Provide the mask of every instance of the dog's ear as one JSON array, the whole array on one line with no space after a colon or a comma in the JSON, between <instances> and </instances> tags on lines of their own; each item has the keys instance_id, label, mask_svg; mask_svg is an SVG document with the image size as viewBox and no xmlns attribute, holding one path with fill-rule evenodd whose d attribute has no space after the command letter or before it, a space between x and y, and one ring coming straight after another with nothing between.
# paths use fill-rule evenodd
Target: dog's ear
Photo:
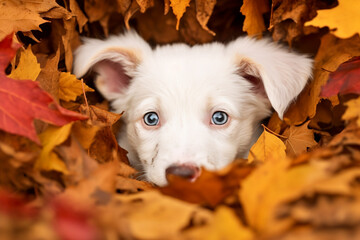
<instances>
[{"instance_id":1,"label":"dog's ear","mask_svg":"<svg viewBox=\"0 0 360 240\"><path fill-rule=\"evenodd\" d=\"M97 75L95 82L96 86L105 98L109 100L113 100L119 97L127 88L131 80L135 74L138 66L144 57L151 52L151 48L143 39L133 32L128 32L124 35L110 38L106 40L90 39L84 39L84 44L79 47L75 52L74 73L77 77L81 77L90 72L95 72Z\"/></svg>"},{"instance_id":2,"label":"dog's ear","mask_svg":"<svg viewBox=\"0 0 360 240\"><path fill-rule=\"evenodd\" d=\"M256 40L248 38L240 38L228 44L227 48L228 54L232 55L232 58L236 65L237 69L237 73L246 79L254 85L254 91L268 98L272 106L281 118L289 105L298 95L303 89L312 74L312 60L307 57L290 51L266 40Z\"/></svg>"}]
</instances>

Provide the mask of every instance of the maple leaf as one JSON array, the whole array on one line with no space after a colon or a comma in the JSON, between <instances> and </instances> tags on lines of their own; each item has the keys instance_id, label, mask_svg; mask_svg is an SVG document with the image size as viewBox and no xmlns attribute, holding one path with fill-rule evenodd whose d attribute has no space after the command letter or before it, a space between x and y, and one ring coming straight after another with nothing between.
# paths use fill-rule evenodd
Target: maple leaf
<instances>
[{"instance_id":1,"label":"maple leaf","mask_svg":"<svg viewBox=\"0 0 360 240\"><path fill-rule=\"evenodd\" d=\"M283 136L286 137L285 141L286 151L289 155L294 156L296 156L303 152L304 152L308 149L318 144L317 143L314 139L314 134L313 130L307 128L310 122L311 121L309 121L300 126L292 126L284 131Z\"/></svg>"},{"instance_id":2,"label":"maple leaf","mask_svg":"<svg viewBox=\"0 0 360 240\"><path fill-rule=\"evenodd\" d=\"M84 91L89 92L93 92L94 90L89 87L76 78L76 76L68 72L64 73L63 71L61 74L60 72L59 85L59 98L65 101L75 101L77 96L81 95L83 92L83 85L84 87Z\"/></svg>"},{"instance_id":3,"label":"maple leaf","mask_svg":"<svg viewBox=\"0 0 360 240\"><path fill-rule=\"evenodd\" d=\"M7 77L4 72L7 65L16 52L16 51L19 46L12 46L12 35L8 35L0 44L0 97L2 100L0 103L0 129L15 134L24 136L34 141L34 142L39 143L34 126L33 119L39 119L56 125L61 126L73 121L87 119L87 117L63 108L55 102L50 95L42 90L37 83L30 80L15 80Z\"/></svg>"},{"instance_id":4,"label":"maple leaf","mask_svg":"<svg viewBox=\"0 0 360 240\"><path fill-rule=\"evenodd\" d=\"M353 93L360 94L360 83L359 79L360 75L360 56L354 57L340 65L335 72L330 73L328 83L322 88L320 96L323 97L329 97L340 93L341 94Z\"/></svg>"},{"instance_id":5,"label":"maple leaf","mask_svg":"<svg viewBox=\"0 0 360 240\"><path fill-rule=\"evenodd\" d=\"M334 28L336 29L334 33L337 36L341 38L346 38L350 37L356 33L360 33L360 3L359 1L339 0L339 5L332 9L328 9L318 10L318 15L312 20L306 23L305 26L313 25L314 26L323 27L327 26L331 29Z\"/></svg>"},{"instance_id":6,"label":"maple leaf","mask_svg":"<svg viewBox=\"0 0 360 240\"><path fill-rule=\"evenodd\" d=\"M39 25L49 21L44 19L39 15L55 9L61 8L56 2L51 0L39 1L15 1L1 0L0 3L1 6L0 11L1 18L0 21L1 30L0 28L0 41L6 36L14 32L20 31L41 30Z\"/></svg>"},{"instance_id":7,"label":"maple leaf","mask_svg":"<svg viewBox=\"0 0 360 240\"><path fill-rule=\"evenodd\" d=\"M245 15L245 19L243 27L243 31L247 32L250 36L258 35L262 33L262 32L266 30L264 20L262 14L269 12L269 8L268 1L264 0L244 0L243 4L240 10L243 15Z\"/></svg>"}]
</instances>

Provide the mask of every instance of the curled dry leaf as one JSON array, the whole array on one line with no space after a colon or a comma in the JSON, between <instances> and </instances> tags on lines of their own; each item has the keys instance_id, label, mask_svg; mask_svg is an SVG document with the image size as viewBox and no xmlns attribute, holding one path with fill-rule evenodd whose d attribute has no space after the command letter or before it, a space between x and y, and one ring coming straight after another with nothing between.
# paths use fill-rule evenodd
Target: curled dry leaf
<instances>
[{"instance_id":1,"label":"curled dry leaf","mask_svg":"<svg viewBox=\"0 0 360 240\"><path fill-rule=\"evenodd\" d=\"M215 6L216 4L216 0L197 0L195 1L196 7L196 17L200 24L202 28L210 33L210 34L215 35L215 33L208 28L207 25L208 22Z\"/></svg>"},{"instance_id":2,"label":"curled dry leaf","mask_svg":"<svg viewBox=\"0 0 360 240\"><path fill-rule=\"evenodd\" d=\"M287 41L291 46L293 39L299 36L303 33L303 25L305 21L315 17L316 13L317 5L317 1L311 0L302 0L298 1L286 0L285 1L279 0L273 0L272 3L270 22L269 28L273 31L273 39L276 41L282 40L283 41Z\"/></svg>"},{"instance_id":3,"label":"curled dry leaf","mask_svg":"<svg viewBox=\"0 0 360 240\"><path fill-rule=\"evenodd\" d=\"M240 181L246 177L254 168L253 166L246 164L244 160L239 160L228 167L216 172L210 172L202 168L202 172L199 178L194 182L190 182L186 179L174 176L167 176L169 182L169 186L159 188L161 192L167 195L175 197L179 199L193 203L208 205L213 207L225 201L226 198L236 193L236 192L240 187Z\"/></svg>"}]
</instances>

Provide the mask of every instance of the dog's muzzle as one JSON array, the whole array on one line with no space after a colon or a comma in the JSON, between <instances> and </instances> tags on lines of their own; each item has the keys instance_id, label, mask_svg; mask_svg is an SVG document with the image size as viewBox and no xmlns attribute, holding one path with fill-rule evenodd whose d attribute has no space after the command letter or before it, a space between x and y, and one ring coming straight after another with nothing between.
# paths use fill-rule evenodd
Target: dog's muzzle
<instances>
[{"instance_id":1,"label":"dog's muzzle","mask_svg":"<svg viewBox=\"0 0 360 240\"><path fill-rule=\"evenodd\" d=\"M200 175L200 168L197 166L193 164L189 163L184 163L186 164L176 164L172 165L166 169L166 176L171 175L175 175L186 179L192 182L193 181L195 181Z\"/></svg>"}]
</instances>

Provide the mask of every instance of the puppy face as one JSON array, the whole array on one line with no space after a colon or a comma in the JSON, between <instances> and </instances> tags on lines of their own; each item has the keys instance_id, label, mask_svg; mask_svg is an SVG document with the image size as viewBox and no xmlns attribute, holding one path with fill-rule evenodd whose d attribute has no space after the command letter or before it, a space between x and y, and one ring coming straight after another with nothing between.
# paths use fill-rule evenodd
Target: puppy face
<instances>
[{"instance_id":1,"label":"puppy face","mask_svg":"<svg viewBox=\"0 0 360 240\"><path fill-rule=\"evenodd\" d=\"M201 166L211 170L222 168L238 157L246 157L251 145L256 139L256 132L262 119L270 115L272 107L282 116L287 106L303 88L311 72L311 61L306 58L286 51L265 41L259 42L249 39L239 39L226 46L217 43L192 47L180 44L161 47L152 50L140 37L131 32L125 35L104 41L96 40L89 40L77 51L75 63L75 74L81 76L91 69L99 74L95 83L102 94L111 101L113 109L117 112L123 112L124 127L119 135L119 144L129 151L129 160L134 167L144 172L146 179L158 185L166 185L166 171L193 179L197 177Z\"/></svg>"}]
</instances>

